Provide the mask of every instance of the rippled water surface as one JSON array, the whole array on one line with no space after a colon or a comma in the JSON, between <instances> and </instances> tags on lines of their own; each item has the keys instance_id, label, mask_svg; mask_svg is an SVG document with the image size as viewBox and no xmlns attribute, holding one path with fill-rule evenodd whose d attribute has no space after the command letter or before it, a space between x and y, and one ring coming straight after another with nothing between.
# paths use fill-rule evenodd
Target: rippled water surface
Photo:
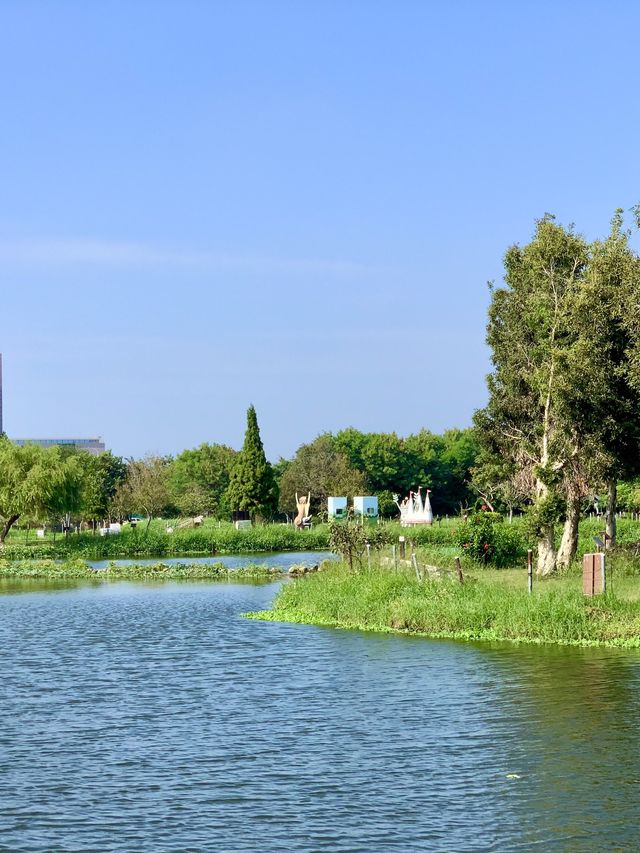
<instances>
[{"instance_id":1,"label":"rippled water surface","mask_svg":"<svg viewBox=\"0 0 640 853\"><path fill-rule=\"evenodd\" d=\"M228 584L122 584L47 589L0 596L0 641L2 652L0 751L0 850L5 851L309 851L573 851L636 850L640 848L640 656L633 652L439 642L244 620L241 612L266 607L278 587Z\"/></svg>"},{"instance_id":2,"label":"rippled water surface","mask_svg":"<svg viewBox=\"0 0 640 853\"><path fill-rule=\"evenodd\" d=\"M96 569L103 569L112 564L121 566L134 564L139 565L149 565L161 563L170 565L179 564L222 564L231 569L241 568L250 564L272 567L287 568L293 565L313 565L328 559L336 559L335 555L328 551L306 551L302 552L256 552L244 555L223 555L200 557L183 556L179 557L158 557L146 559L126 559L87 561L90 567Z\"/></svg>"}]
</instances>

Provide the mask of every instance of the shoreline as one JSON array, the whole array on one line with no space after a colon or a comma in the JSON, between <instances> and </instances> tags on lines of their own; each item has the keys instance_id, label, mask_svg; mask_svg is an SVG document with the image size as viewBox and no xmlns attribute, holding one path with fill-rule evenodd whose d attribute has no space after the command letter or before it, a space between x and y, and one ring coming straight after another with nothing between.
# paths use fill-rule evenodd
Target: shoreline
<instances>
[{"instance_id":1,"label":"shoreline","mask_svg":"<svg viewBox=\"0 0 640 853\"><path fill-rule=\"evenodd\" d=\"M251 619L435 639L583 647L640 648L640 608L636 576L617 580L616 591L593 597L583 597L578 573L571 574L537 583L532 595L527 592L524 573L482 570L466 577L464 584L444 578L437 580L420 580L405 571L394 572L380 565L358 573L350 572L344 565L336 564L317 574L295 580L279 590L269 610L245 613L245 617Z\"/></svg>"},{"instance_id":2,"label":"shoreline","mask_svg":"<svg viewBox=\"0 0 640 853\"><path fill-rule=\"evenodd\" d=\"M381 624L366 624L346 621L340 622L330 620L312 619L300 614L277 610L258 611L243 613L243 617L250 620L304 625L341 630L409 637L431 640L445 640L486 643L498 642L519 645L523 644L540 646L544 645L583 648L597 648L640 649L640 635L629 638L614 638L607 640L581 639L562 639L554 640L530 637L499 636L488 631L484 633L468 631L446 632L431 632L420 630L403 629Z\"/></svg>"}]
</instances>

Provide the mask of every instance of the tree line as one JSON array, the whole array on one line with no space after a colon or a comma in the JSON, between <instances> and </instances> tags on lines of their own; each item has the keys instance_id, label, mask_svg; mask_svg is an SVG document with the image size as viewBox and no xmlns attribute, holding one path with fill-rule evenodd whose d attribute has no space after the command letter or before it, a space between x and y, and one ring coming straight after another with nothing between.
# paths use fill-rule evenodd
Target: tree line
<instances>
[{"instance_id":1,"label":"tree line","mask_svg":"<svg viewBox=\"0 0 640 853\"><path fill-rule=\"evenodd\" d=\"M504 255L504 282L499 286L492 285L486 338L491 352L487 405L475 413L472 428L447 430L439 436L425 429L403 438L393 433L362 432L353 428L322 434L300 446L292 458L271 463L266 459L254 406L249 407L244 444L239 452L223 444L204 444L171 457L149 456L128 461L108 453L96 457L64 448L19 447L0 436L0 545L14 523L81 520L90 524L138 513L150 520L157 515L210 516L227 520L238 509L258 520L283 520L296 512L295 492L312 492L312 515L321 519L329 495L377 494L382 515L396 515L395 497L419 486L431 489L435 514L465 513L479 501L491 510L524 512L530 537L537 542L538 573L547 575L569 564L576 554L579 522L587 503L600 493L606 508L606 535L616 541L616 512L621 498L626 508L640 509L640 258L630 245L631 232L624 226L623 211L616 211L605 239L589 241L548 214L538 221L529 244L511 246ZM633 212L640 227L640 207Z\"/></svg>"},{"instance_id":2,"label":"tree line","mask_svg":"<svg viewBox=\"0 0 640 853\"><path fill-rule=\"evenodd\" d=\"M243 510L256 520L287 520L296 513L295 492L311 492L313 517L323 519L329 495L378 494L382 515L393 516L397 511L393 495L403 495L418 485L433 489L434 510L443 515L457 512L471 500L470 471L478 451L472 429L451 429L439 436L424 430L403 439L394 433L364 433L350 427L335 434L324 433L299 448L292 458L270 463L265 455L254 406L247 411L247 426L243 446L239 452L223 444L206 443L172 457L155 455L126 460L109 452L96 457L69 447L18 446L0 437L0 544L14 524L84 524L94 528L105 520L119 520L138 513L149 521L155 517L202 516L229 519L233 511Z\"/></svg>"}]
</instances>

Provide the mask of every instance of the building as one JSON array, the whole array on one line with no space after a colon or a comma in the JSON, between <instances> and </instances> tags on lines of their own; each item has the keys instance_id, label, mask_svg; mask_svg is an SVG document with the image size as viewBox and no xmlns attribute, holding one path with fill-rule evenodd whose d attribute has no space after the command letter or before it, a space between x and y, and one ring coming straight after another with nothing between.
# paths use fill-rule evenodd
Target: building
<instances>
[{"instance_id":1,"label":"building","mask_svg":"<svg viewBox=\"0 0 640 853\"><path fill-rule=\"evenodd\" d=\"M16 444L22 446L26 444L36 444L43 447L58 446L71 446L79 450L85 451L93 455L99 455L106 450L105 444L100 437L95 438L38 438L10 439Z\"/></svg>"}]
</instances>

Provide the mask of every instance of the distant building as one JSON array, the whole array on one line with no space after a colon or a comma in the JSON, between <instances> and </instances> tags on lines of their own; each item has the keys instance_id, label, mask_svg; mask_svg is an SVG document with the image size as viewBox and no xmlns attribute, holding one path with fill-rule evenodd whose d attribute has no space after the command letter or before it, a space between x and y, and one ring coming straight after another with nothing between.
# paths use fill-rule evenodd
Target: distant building
<instances>
[{"instance_id":1,"label":"distant building","mask_svg":"<svg viewBox=\"0 0 640 853\"><path fill-rule=\"evenodd\" d=\"M10 439L16 444L22 446L26 444L36 444L43 447L58 446L72 446L79 450L85 451L93 455L99 455L105 452L106 449L105 444L100 437L95 438L38 438Z\"/></svg>"},{"instance_id":2,"label":"distant building","mask_svg":"<svg viewBox=\"0 0 640 853\"><path fill-rule=\"evenodd\" d=\"M99 455L105 452L106 448L104 443L100 437L95 438L40 438L10 439L14 443L21 446L30 443L45 447L54 446L71 446L85 451L93 455ZM0 435L4 433L3 422L2 372L2 355L0 352Z\"/></svg>"}]
</instances>

